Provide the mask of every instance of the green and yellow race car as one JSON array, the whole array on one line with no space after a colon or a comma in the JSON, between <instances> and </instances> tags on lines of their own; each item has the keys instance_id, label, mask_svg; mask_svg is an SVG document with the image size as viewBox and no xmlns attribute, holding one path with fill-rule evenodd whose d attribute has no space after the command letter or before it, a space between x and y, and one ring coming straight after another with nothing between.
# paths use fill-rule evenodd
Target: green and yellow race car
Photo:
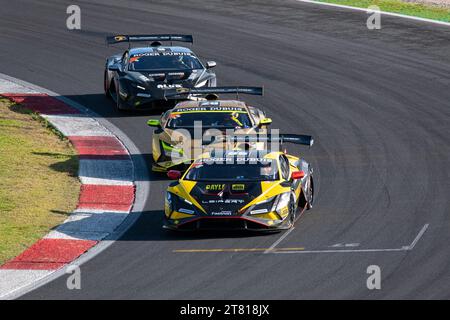
<instances>
[{"instance_id":1,"label":"green and yellow race car","mask_svg":"<svg viewBox=\"0 0 450 320\"><path fill-rule=\"evenodd\" d=\"M205 88L187 89L190 95L206 95L205 98L194 101L187 101L177 104L174 108L167 111L159 119L152 119L147 122L149 126L155 127L152 138L152 153L153 159L152 170L156 172L166 172L171 169L183 171L191 164L194 159L204 152L204 138L210 131L212 135L228 132L245 135L255 133L262 133L267 131L267 126L273 121L266 117L263 111L238 100L219 100L217 94L243 94L262 95L264 90L260 87L214 87L212 88Z\"/></svg>"},{"instance_id":2,"label":"green and yellow race car","mask_svg":"<svg viewBox=\"0 0 450 320\"><path fill-rule=\"evenodd\" d=\"M171 170L167 173L170 179L178 180L169 185L165 198L165 219L164 228L174 230L202 230L229 229L263 231L278 231L291 228L302 211L312 207L314 196L313 169L304 159L290 155L278 151L268 152L257 150L228 150L216 152L215 150L204 154L194 161L184 174L179 171ZM308 136L289 135L287 141L302 144L312 144L312 138ZM279 139L284 139L282 134Z\"/></svg>"}]
</instances>

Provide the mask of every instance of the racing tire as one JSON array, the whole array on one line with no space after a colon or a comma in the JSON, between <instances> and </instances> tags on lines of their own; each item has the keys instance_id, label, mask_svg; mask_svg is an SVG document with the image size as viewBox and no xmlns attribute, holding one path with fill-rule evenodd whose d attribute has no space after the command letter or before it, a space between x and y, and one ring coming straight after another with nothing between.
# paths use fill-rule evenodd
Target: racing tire
<instances>
[{"instance_id":1,"label":"racing tire","mask_svg":"<svg viewBox=\"0 0 450 320\"><path fill-rule=\"evenodd\" d=\"M124 110L121 105L119 91L116 87L116 102L115 107L116 111L120 112L118 113L123 113L124 111Z\"/></svg>"},{"instance_id":2,"label":"racing tire","mask_svg":"<svg viewBox=\"0 0 450 320\"><path fill-rule=\"evenodd\" d=\"M295 202L295 201L291 196L291 199L289 205L289 217L290 225L291 229L294 225L297 217L297 210Z\"/></svg>"},{"instance_id":3,"label":"racing tire","mask_svg":"<svg viewBox=\"0 0 450 320\"><path fill-rule=\"evenodd\" d=\"M305 192L304 193L302 189L301 195L299 201L299 205L302 209L309 210L313 207L314 195L314 184L312 175L310 172L310 175L309 180L307 184L307 188Z\"/></svg>"},{"instance_id":4,"label":"racing tire","mask_svg":"<svg viewBox=\"0 0 450 320\"><path fill-rule=\"evenodd\" d=\"M306 210L310 210L313 206L314 198L314 186L313 177L314 176L310 175L308 186L308 198L306 201Z\"/></svg>"},{"instance_id":5,"label":"racing tire","mask_svg":"<svg viewBox=\"0 0 450 320\"><path fill-rule=\"evenodd\" d=\"M105 69L104 76L104 91L106 98L111 99L112 99L108 84L107 83L107 72Z\"/></svg>"}]
</instances>

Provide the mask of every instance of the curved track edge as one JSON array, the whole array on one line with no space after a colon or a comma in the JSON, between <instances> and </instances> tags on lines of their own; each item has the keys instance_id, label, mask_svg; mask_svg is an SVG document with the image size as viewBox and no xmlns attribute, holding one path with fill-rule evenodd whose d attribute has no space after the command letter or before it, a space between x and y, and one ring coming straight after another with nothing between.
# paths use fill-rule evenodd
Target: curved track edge
<instances>
[{"instance_id":1,"label":"curved track edge","mask_svg":"<svg viewBox=\"0 0 450 320\"><path fill-rule=\"evenodd\" d=\"M79 162L79 178L82 183L77 208L66 220L19 255L0 266L0 299L15 299L63 275L72 274L74 266L78 267L104 250L117 240L139 217L148 195L149 185L145 161L135 144L119 129L90 110L56 93L12 77L0 73L0 95L20 104L40 114L68 138L77 151Z\"/></svg>"}]
</instances>

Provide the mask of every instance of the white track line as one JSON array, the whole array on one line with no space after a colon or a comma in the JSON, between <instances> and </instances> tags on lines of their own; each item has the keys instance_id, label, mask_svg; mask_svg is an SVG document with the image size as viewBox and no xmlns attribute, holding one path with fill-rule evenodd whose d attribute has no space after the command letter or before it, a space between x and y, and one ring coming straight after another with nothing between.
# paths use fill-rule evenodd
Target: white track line
<instances>
[{"instance_id":1,"label":"white track line","mask_svg":"<svg viewBox=\"0 0 450 320\"><path fill-rule=\"evenodd\" d=\"M441 21L424 18L423 18L412 16L396 13L381 11L380 10L380 14L387 16L389 16L401 18L418 21L446 26L450 26L450 23ZM301 2L331 7L347 9L355 11L368 12L368 8L363 8L344 5L341 5L332 3L328 3L310 0L297 0L295 1Z\"/></svg>"},{"instance_id":2,"label":"white track line","mask_svg":"<svg viewBox=\"0 0 450 320\"><path fill-rule=\"evenodd\" d=\"M341 250L337 249L333 250L309 250L303 251L305 250L291 251L274 251L275 246L277 245L287 236L288 232L285 234L267 250L263 253L282 254L289 254L298 253L302 254L309 253L359 253L382 252L392 252L411 251L422 237L426 231L430 224L425 224L414 239L410 245L399 248L371 249L347 249Z\"/></svg>"},{"instance_id":3,"label":"white track line","mask_svg":"<svg viewBox=\"0 0 450 320\"><path fill-rule=\"evenodd\" d=\"M408 250L412 250L415 246L417 243L421 238L428 228L429 226L429 224L425 224L422 228L419 233L413 241L408 247Z\"/></svg>"},{"instance_id":4,"label":"white track line","mask_svg":"<svg viewBox=\"0 0 450 320\"><path fill-rule=\"evenodd\" d=\"M13 277L16 282L18 277L24 277L27 279L19 282L22 282L18 286L11 290L4 293L0 293L0 300L5 300L9 297L29 286L30 282L36 282L40 281L44 279L54 271L42 270L0 270L0 275L6 279L8 277ZM30 281L30 274L34 278ZM0 291L4 291L1 287Z\"/></svg>"},{"instance_id":5,"label":"white track line","mask_svg":"<svg viewBox=\"0 0 450 320\"><path fill-rule=\"evenodd\" d=\"M264 254L266 254L271 252L275 249L277 245L283 241L295 228L296 227L293 227L287 231L276 241L266 250L265 249Z\"/></svg>"},{"instance_id":6,"label":"white track line","mask_svg":"<svg viewBox=\"0 0 450 320\"><path fill-rule=\"evenodd\" d=\"M408 249L407 247L404 247L400 248L378 249L357 249L353 250L349 249L345 250L316 250L294 251L274 251L268 253L271 253L275 254L282 253L313 253L358 253L379 252L390 252L407 251Z\"/></svg>"},{"instance_id":7,"label":"white track line","mask_svg":"<svg viewBox=\"0 0 450 320\"><path fill-rule=\"evenodd\" d=\"M113 133L108 130L98 122L95 118L91 117L87 114L59 115L47 115L43 114L42 116L49 121L66 137L73 136L81 137L85 136L108 137L114 137Z\"/></svg>"}]
</instances>

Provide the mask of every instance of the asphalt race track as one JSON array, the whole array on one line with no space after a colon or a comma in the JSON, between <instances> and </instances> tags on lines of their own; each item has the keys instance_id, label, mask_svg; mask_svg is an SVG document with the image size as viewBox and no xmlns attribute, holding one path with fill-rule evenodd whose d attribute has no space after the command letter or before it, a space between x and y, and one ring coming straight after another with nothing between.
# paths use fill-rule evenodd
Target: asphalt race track
<instances>
[{"instance_id":1,"label":"asphalt race track","mask_svg":"<svg viewBox=\"0 0 450 320\"><path fill-rule=\"evenodd\" d=\"M174 235L161 229L162 220L163 192L169 181L152 174L150 192L145 209L137 223L117 242L82 266L82 290L67 290L64 276L28 294L24 298L43 299L61 298L238 299L360 298L450 298L450 181L450 27L383 17L381 30L367 30L366 25L367 14L289 1L172 1L77 1L82 13L82 31L66 30L66 8L72 1L2 1L0 72L13 76L57 92L87 106L111 121L129 136L149 161L151 150L151 129L145 125L150 113L122 115L115 113L111 102L104 97L102 83L105 57L122 50L123 46L106 48L104 36L114 33L193 33L195 52L205 59L217 61L218 85L265 85L264 98L244 97L248 101L264 108L274 121L273 125L288 133L312 134L317 142L313 148L290 148L300 153L314 165L317 191L315 207L300 218L292 232L271 235L227 234ZM367 267L371 265L379 265L382 275L382 290L367 290Z\"/></svg>"}]
</instances>

